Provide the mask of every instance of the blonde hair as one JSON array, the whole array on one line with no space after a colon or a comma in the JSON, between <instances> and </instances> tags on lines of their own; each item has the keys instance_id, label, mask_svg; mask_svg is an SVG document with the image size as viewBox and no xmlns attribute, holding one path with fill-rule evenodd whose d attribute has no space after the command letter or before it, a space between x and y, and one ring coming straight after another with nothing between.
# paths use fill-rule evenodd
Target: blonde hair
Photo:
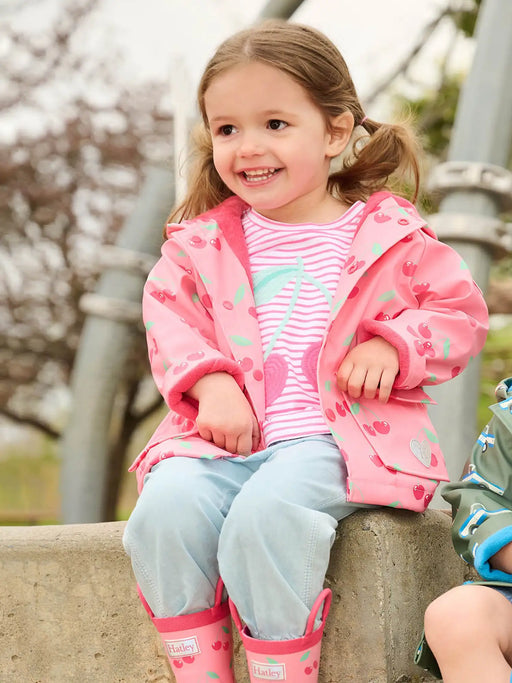
<instances>
[{"instance_id":1,"label":"blonde hair","mask_svg":"<svg viewBox=\"0 0 512 683\"><path fill-rule=\"evenodd\" d=\"M350 204L358 200L364 201L374 192L389 188L391 176L405 178L412 172L415 188L412 200L416 200L419 188L418 144L408 125L379 123L365 116L347 66L340 52L324 34L308 26L277 20L270 20L235 34L222 43L207 65L198 88L198 103L202 120L193 133L191 167L186 198L170 213L169 222L191 218L212 208L233 194L220 178L214 166L212 143L203 99L213 79L234 66L255 61L275 67L289 76L302 87L325 117L328 127L331 119L347 111L351 112L356 126L362 125L366 132L363 144L357 143L352 150L352 154L344 158L342 166L330 174L327 188L335 196Z\"/></svg>"}]
</instances>

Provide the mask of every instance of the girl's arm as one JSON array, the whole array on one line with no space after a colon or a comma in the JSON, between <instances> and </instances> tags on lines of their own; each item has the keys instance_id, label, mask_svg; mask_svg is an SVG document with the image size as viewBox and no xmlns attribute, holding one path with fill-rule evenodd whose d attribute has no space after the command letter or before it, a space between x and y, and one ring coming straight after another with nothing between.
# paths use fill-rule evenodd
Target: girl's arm
<instances>
[{"instance_id":1,"label":"girl's arm","mask_svg":"<svg viewBox=\"0 0 512 683\"><path fill-rule=\"evenodd\" d=\"M450 379L462 371L471 357L479 353L484 344L488 328L488 312L482 293L472 279L471 275L461 257L454 249L422 232L418 232L408 241L399 243L389 252L385 265L394 280L394 290L385 294L394 294L389 303L389 314L386 319L363 319L357 334L360 343L367 341L373 337L380 336L398 351L399 358L399 372L393 386L398 389L408 389L427 384L437 384Z\"/></svg>"},{"instance_id":2,"label":"girl's arm","mask_svg":"<svg viewBox=\"0 0 512 683\"><path fill-rule=\"evenodd\" d=\"M178 245L172 239L164 244L161 258L150 273L143 292L143 316L146 332L151 369L156 385L170 409L175 411L190 419L195 419L197 415L197 401L187 392L203 377L211 373L226 373L241 390L244 385L243 372L234 359L220 350L213 320L197 291L198 287L191 262L184 257Z\"/></svg>"},{"instance_id":3,"label":"girl's arm","mask_svg":"<svg viewBox=\"0 0 512 683\"><path fill-rule=\"evenodd\" d=\"M247 455L257 449L260 439L259 427L253 411L246 397L232 376L224 372L216 372L205 375L194 384L187 392L189 396L198 402L198 411L196 422L200 436L204 439L232 453Z\"/></svg>"}]
</instances>

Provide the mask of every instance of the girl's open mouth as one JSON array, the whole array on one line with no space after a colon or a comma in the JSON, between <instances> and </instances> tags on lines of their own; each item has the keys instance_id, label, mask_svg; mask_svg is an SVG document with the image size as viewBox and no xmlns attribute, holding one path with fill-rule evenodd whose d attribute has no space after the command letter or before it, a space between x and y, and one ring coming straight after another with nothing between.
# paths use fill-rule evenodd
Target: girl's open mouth
<instances>
[{"instance_id":1,"label":"girl's open mouth","mask_svg":"<svg viewBox=\"0 0 512 683\"><path fill-rule=\"evenodd\" d=\"M262 169L242 171L241 174L245 180L249 183L256 183L268 180L278 173L282 169L270 168Z\"/></svg>"}]
</instances>

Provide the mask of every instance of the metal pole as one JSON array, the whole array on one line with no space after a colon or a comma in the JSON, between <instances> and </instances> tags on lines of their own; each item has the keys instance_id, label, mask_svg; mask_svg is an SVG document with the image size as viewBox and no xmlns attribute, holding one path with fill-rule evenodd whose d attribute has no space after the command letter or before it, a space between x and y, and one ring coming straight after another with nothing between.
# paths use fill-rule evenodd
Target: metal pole
<instances>
[{"instance_id":1,"label":"metal pole","mask_svg":"<svg viewBox=\"0 0 512 683\"><path fill-rule=\"evenodd\" d=\"M269 18L279 18L288 19L298 8L302 4L303 0L268 0L267 4L263 8L259 15L259 19L262 20Z\"/></svg>"},{"instance_id":2,"label":"metal pole","mask_svg":"<svg viewBox=\"0 0 512 683\"><path fill-rule=\"evenodd\" d=\"M499 214L512 206L512 175L507 169L512 142L512 3L508 0L485 0L480 9L476 31L476 50L471 70L461 92L447 163L435 168L429 188L443 194L438 215L431 216L431 223L440 239L450 244L459 252L482 290L486 292L492 258L510 249L510 235L507 227L499 219ZM432 397L439 403L430 410L447 460L448 471L451 479L459 478L477 435L476 417L480 379L480 359L473 359L463 374L446 384L431 389ZM438 493L432 502L435 507L447 507Z\"/></svg>"},{"instance_id":3,"label":"metal pole","mask_svg":"<svg viewBox=\"0 0 512 683\"><path fill-rule=\"evenodd\" d=\"M72 411L61 442L62 462L61 482L62 502L62 522L67 523L101 522L107 477L108 447L114 401L141 314L140 300L147 273L156 260L162 240L162 230L168 210L173 202L173 174L166 169L153 167L148 170L146 180L134 210L127 220L119 236L115 247L107 250L109 267L101 277L96 292L85 297L83 303L89 314L84 325L74 366L71 384L73 399Z\"/></svg>"}]
</instances>

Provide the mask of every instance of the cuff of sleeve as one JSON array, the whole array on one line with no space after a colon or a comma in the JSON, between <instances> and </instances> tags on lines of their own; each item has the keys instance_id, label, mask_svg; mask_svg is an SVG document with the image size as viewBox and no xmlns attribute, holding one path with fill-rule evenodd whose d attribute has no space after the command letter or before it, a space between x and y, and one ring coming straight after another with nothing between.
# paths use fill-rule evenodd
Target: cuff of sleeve
<instances>
[{"instance_id":1,"label":"cuff of sleeve","mask_svg":"<svg viewBox=\"0 0 512 683\"><path fill-rule=\"evenodd\" d=\"M474 556L474 567L480 576L487 580L498 580L512 583L512 575L500 570L492 569L489 562L490 558L494 555L506 545L512 541L512 526L508 526L500 530L487 539L480 545L476 548Z\"/></svg>"}]
</instances>

